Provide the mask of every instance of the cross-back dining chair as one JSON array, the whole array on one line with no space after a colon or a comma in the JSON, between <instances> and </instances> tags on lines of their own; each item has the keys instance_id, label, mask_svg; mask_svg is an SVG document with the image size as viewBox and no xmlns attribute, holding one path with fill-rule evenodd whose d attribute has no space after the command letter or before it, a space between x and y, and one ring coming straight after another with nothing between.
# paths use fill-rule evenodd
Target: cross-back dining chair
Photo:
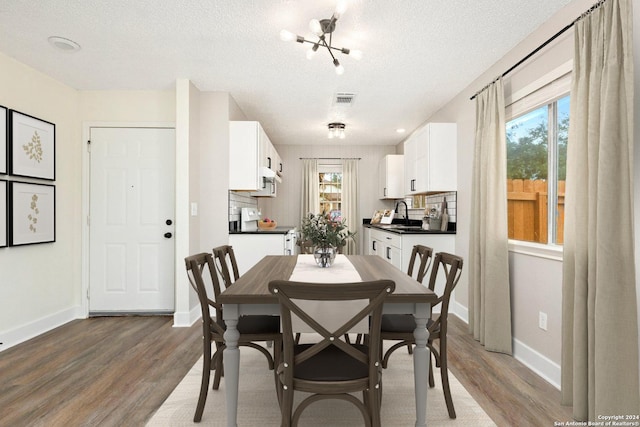
<instances>
[{"instance_id":1,"label":"cross-back dining chair","mask_svg":"<svg viewBox=\"0 0 640 427\"><path fill-rule=\"evenodd\" d=\"M432 260L432 256L433 248L422 245L414 245L411 254L407 274L415 279L419 282L422 283L431 264ZM412 318L412 315L383 315L383 325L389 322L392 317L399 316L408 316ZM404 344L401 343L388 351L387 354L389 354ZM413 353L412 348L412 344L407 344L407 347L409 354ZM359 334L356 339L356 342L360 342L362 338ZM419 262L416 270L416 262ZM415 270L415 276L414 273L414 268Z\"/></svg>"},{"instance_id":2,"label":"cross-back dining chair","mask_svg":"<svg viewBox=\"0 0 640 427\"><path fill-rule=\"evenodd\" d=\"M463 261L461 257L448 253L440 252L435 255L428 286L434 292L439 275L444 275L445 282L443 294L432 304L432 308L441 305L440 314L429 319L427 325L429 336L427 344L436 361L436 366L440 368L441 377L445 400L450 418L456 418L455 410L451 396L448 377L447 358L447 335L448 313L451 294L458 282L462 271ZM393 351L407 344L414 345L415 341L413 332L416 327L415 321L412 315L385 315L382 320L381 333L382 340L401 340L388 349L383 358L383 367L387 367L389 357ZM434 388L434 378L430 358L429 379L429 386ZM439 352L433 345L435 340L439 340Z\"/></svg>"},{"instance_id":3,"label":"cross-back dining chair","mask_svg":"<svg viewBox=\"0 0 640 427\"><path fill-rule=\"evenodd\" d=\"M240 276L234 251L232 246L228 245L224 245L213 248L212 252L215 260L217 268L222 277L223 282L226 288L230 286L238 280Z\"/></svg>"},{"instance_id":4,"label":"cross-back dining chair","mask_svg":"<svg viewBox=\"0 0 640 427\"><path fill-rule=\"evenodd\" d=\"M278 390L282 416L281 426L296 426L304 409L314 402L325 399L341 399L352 403L360 410L367 426L380 426L381 359L380 348L380 329L382 305L387 296L395 290L395 283L391 280L351 283L306 283L275 280L269 283L269 291L277 297L280 305L283 335L283 351L282 360L277 369L280 386ZM302 306L302 301L314 301L329 304L336 301L363 301L367 305L353 314L349 313L345 322L339 326L326 327L324 322L311 316ZM315 343L296 344L294 325L292 319L295 315L303 323L320 335L319 341ZM368 345L347 343L343 337L352 328L364 320L369 336ZM300 402L293 413L294 390L312 394ZM359 391L364 393L362 402L351 394ZM370 321L365 320L370 316Z\"/></svg>"},{"instance_id":5,"label":"cross-back dining chair","mask_svg":"<svg viewBox=\"0 0 640 427\"><path fill-rule=\"evenodd\" d=\"M211 370L215 370L213 385L214 390L218 389L223 370L223 352L225 348L223 335L226 329L223 319L222 305L216 301L221 292L220 281L212 254L207 253L199 253L185 258L186 271L191 285L197 293L201 308L203 332L203 368L200 393L193 422L201 421L208 391ZM255 348L265 355L270 369L274 369L274 359L278 360L281 347L281 337L279 326L279 318L274 316L242 316L238 323L238 330L240 334L239 345ZM274 341L274 358L269 351L254 342L269 342ZM212 344L216 345L216 351L212 354Z\"/></svg>"}]
</instances>

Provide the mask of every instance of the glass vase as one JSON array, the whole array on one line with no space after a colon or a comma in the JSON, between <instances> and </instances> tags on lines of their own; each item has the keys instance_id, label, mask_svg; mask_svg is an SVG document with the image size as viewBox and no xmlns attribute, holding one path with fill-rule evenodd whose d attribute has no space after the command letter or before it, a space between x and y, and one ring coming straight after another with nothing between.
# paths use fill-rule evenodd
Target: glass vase
<instances>
[{"instance_id":1,"label":"glass vase","mask_svg":"<svg viewBox=\"0 0 640 427\"><path fill-rule=\"evenodd\" d=\"M329 267L333 264L337 252L336 248L332 247L316 247L314 250L314 257L316 262L319 267L325 268Z\"/></svg>"}]
</instances>

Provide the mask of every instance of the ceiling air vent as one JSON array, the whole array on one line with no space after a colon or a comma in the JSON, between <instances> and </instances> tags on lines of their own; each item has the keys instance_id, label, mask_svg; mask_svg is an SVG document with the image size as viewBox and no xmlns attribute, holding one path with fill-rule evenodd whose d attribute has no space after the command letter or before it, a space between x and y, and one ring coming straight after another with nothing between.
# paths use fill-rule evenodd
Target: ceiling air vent
<instances>
[{"instance_id":1,"label":"ceiling air vent","mask_svg":"<svg viewBox=\"0 0 640 427\"><path fill-rule=\"evenodd\" d=\"M333 102L335 106L351 106L355 100L356 94L353 93L339 92L335 94Z\"/></svg>"}]
</instances>

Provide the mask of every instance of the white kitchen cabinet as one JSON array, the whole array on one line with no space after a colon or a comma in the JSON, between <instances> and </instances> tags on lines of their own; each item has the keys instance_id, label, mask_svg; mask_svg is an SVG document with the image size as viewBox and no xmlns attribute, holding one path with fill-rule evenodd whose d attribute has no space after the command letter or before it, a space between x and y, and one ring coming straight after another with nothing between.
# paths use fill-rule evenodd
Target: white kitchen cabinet
<instances>
[{"instance_id":1,"label":"white kitchen cabinet","mask_svg":"<svg viewBox=\"0 0 640 427\"><path fill-rule=\"evenodd\" d=\"M266 233L262 234L256 233L237 233L229 235L229 243L233 248L240 274L242 275L267 255L295 255L295 246L296 233L294 231L287 233Z\"/></svg>"},{"instance_id":2,"label":"white kitchen cabinet","mask_svg":"<svg viewBox=\"0 0 640 427\"><path fill-rule=\"evenodd\" d=\"M379 189L378 191L380 199L397 199L404 198L405 195L403 186L404 180L404 155L387 155L379 162Z\"/></svg>"},{"instance_id":3,"label":"white kitchen cabinet","mask_svg":"<svg viewBox=\"0 0 640 427\"><path fill-rule=\"evenodd\" d=\"M366 254L371 255L378 255L402 271L407 273L412 250L414 245L419 244L431 247L434 255L438 252L442 252L455 253L455 234L425 233L406 233L400 234L382 230L375 228L370 228Z\"/></svg>"},{"instance_id":4,"label":"white kitchen cabinet","mask_svg":"<svg viewBox=\"0 0 640 427\"><path fill-rule=\"evenodd\" d=\"M406 195L410 195L429 192L450 191L457 191L457 127L455 123L430 123L419 129L404 142L404 177L404 190Z\"/></svg>"},{"instance_id":5,"label":"white kitchen cabinet","mask_svg":"<svg viewBox=\"0 0 640 427\"><path fill-rule=\"evenodd\" d=\"M402 268L402 260L403 256L402 249L402 236L398 234L386 232L381 230L371 229L370 231L371 249L375 255L377 255L381 257L391 264L400 269Z\"/></svg>"},{"instance_id":6,"label":"white kitchen cabinet","mask_svg":"<svg viewBox=\"0 0 640 427\"><path fill-rule=\"evenodd\" d=\"M230 149L229 156L230 171L229 176L229 190L254 191L253 196L269 196L273 197L277 194L275 181L270 186L268 180L273 180L278 170L282 170L282 162L278 154L261 125L255 121L230 121L229 126ZM264 181L267 176L267 182Z\"/></svg>"}]
</instances>

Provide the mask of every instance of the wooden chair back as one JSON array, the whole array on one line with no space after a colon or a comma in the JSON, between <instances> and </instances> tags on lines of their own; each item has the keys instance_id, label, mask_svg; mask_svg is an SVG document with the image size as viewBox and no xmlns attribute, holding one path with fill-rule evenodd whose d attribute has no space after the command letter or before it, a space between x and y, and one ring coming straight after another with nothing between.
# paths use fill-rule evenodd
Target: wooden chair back
<instances>
[{"instance_id":1,"label":"wooden chair back","mask_svg":"<svg viewBox=\"0 0 640 427\"><path fill-rule=\"evenodd\" d=\"M412 277L414 277L413 271L415 267L416 261L420 260L419 261L418 269L417 269L415 278L418 282L422 283L425 276L430 266L432 261L432 257L433 249L429 247L422 245L414 245L411 255L408 268L407 274Z\"/></svg>"},{"instance_id":2,"label":"wooden chair back","mask_svg":"<svg viewBox=\"0 0 640 427\"><path fill-rule=\"evenodd\" d=\"M216 267L222 278L225 289L229 287L238 280L240 276L234 252L232 246L228 245L222 245L213 249L213 255Z\"/></svg>"}]
</instances>

